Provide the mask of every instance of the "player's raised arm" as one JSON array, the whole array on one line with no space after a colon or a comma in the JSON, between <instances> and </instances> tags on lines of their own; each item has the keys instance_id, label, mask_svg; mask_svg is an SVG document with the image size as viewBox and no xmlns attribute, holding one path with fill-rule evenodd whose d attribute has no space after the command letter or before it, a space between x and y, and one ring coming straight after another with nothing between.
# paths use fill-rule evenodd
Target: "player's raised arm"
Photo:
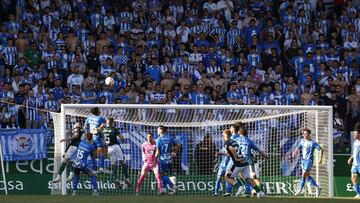
<instances>
[{"instance_id":1,"label":"player's raised arm","mask_svg":"<svg viewBox=\"0 0 360 203\"><path fill-rule=\"evenodd\" d=\"M70 142L70 141L78 139L80 135L80 130L81 128L80 123L76 123L74 126L74 130L71 137L69 137L65 139L60 140L60 143L65 141L66 142Z\"/></svg>"}]
</instances>

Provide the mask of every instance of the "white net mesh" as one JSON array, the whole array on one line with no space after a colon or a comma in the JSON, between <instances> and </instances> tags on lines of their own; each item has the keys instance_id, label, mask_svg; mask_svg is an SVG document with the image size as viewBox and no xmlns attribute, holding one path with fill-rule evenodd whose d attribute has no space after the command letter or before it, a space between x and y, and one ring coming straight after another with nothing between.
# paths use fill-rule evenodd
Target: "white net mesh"
<instances>
[{"instance_id":1,"label":"white net mesh","mask_svg":"<svg viewBox=\"0 0 360 203\"><path fill-rule=\"evenodd\" d=\"M181 151L173 160L172 174L177 176L178 195L211 195L216 187L216 181L221 158L214 155L223 146L222 131L233 123L240 122L245 123L250 137L264 152L270 156L270 160L262 160L257 154L253 155L258 159L256 166L258 175L263 183L263 188L266 194L279 196L292 195L296 191L301 172L300 155L295 159L289 159L291 153L295 148L302 137L304 126L312 130L312 138L317 141L324 150L323 162L319 165L316 158L311 174L323 190L321 196L331 196L331 184L330 179L332 162L332 150L328 148L329 144L329 111L323 107L318 110L300 109L296 110L281 108L273 110L268 106L259 107L243 106L238 109L229 109L229 106L216 107L212 106L206 107L193 106L189 107L149 105L144 108L144 106L117 106L111 105L103 107L99 106L102 116L115 118L116 126L126 140L121 146L124 153L129 174L133 187L116 189L114 175L97 174L100 195L134 194L136 183L138 179L142 165L141 145L146 139L146 134L150 132L154 134L156 139L156 128L160 125L168 126L168 134L176 137L182 145ZM77 122L83 123L90 114L90 108L78 107L64 108L66 116L64 130L56 130L55 135L62 138L68 135L68 130ZM153 174L149 173L142 186L140 194L157 194L156 181ZM82 175L80 182L79 193L88 194L92 192L89 178ZM306 195L315 195L314 189L309 186L306 191ZM60 117L54 116L55 126L61 126ZM63 153L57 143L55 155ZM219 188L219 193L224 193L224 180ZM105 165L109 170L113 169L108 159ZM67 184L67 193L71 192L72 184Z\"/></svg>"}]
</instances>

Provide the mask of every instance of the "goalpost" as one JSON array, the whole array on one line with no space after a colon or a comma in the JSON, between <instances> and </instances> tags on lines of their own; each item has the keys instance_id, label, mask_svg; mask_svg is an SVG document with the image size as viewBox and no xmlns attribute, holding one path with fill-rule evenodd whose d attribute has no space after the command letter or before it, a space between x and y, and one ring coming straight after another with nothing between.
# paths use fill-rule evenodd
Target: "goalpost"
<instances>
[{"instance_id":1,"label":"goalpost","mask_svg":"<svg viewBox=\"0 0 360 203\"><path fill-rule=\"evenodd\" d=\"M55 134L55 168L60 165L66 147L66 143L58 143L62 139L69 136L73 125L77 122L84 124L86 118L91 115L90 108L99 107L102 116L114 118L116 127L126 139L121 145L125 157L128 170L133 187L128 189L122 181L123 187L119 189L115 187L115 180L112 174L97 174L99 195L133 195L142 164L141 151L141 145L146 139L146 134L150 132L157 136L157 126L162 125L168 127L167 133L177 138L182 145L181 151L173 159L172 174L177 176L177 195L212 195L214 188L221 157L216 157L215 153L223 147L222 131L237 122L243 122L247 128L249 137L271 158L268 160L261 159L256 153L257 162L255 166L259 177L263 183L263 189L268 196L291 196L296 192L301 173L300 154L294 159L290 159L291 153L295 148L302 137L302 132L305 127L312 131L311 137L320 144L324 151L323 164L318 163L320 155L316 152L311 174L322 189L322 197L333 197L333 137L332 133L333 117L333 111L331 106L276 106L242 105L156 105L122 104L91 105L85 104L66 104L61 106L61 114L53 114ZM155 176L150 172L145 180L140 192L141 195L155 195L157 191ZM70 194L72 187L71 183L66 183L66 170L64 171L62 181L53 189L52 194ZM91 194L92 190L89 178L81 174L78 194ZM306 196L315 196L315 189L306 185ZM111 170L110 160L106 159L105 164L106 168ZM225 193L223 180L220 190L220 194Z\"/></svg>"},{"instance_id":2,"label":"goalpost","mask_svg":"<svg viewBox=\"0 0 360 203\"><path fill-rule=\"evenodd\" d=\"M1 168L1 173L2 181L0 181L1 182L3 182L4 189L5 195L8 195L8 191L6 177L4 165L3 152L3 144L1 143L1 139L0 141L0 156L1 166L0 164Z\"/></svg>"}]
</instances>

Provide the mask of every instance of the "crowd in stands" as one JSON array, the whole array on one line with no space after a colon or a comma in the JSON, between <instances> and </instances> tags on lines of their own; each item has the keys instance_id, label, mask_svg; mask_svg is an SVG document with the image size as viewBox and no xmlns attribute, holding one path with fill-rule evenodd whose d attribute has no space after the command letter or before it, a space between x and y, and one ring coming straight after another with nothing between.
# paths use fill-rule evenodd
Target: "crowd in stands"
<instances>
[{"instance_id":1,"label":"crowd in stands","mask_svg":"<svg viewBox=\"0 0 360 203\"><path fill-rule=\"evenodd\" d=\"M0 31L0 92L1 106L0 119L2 128L47 128L52 118L46 111L59 111L61 103L114 104L124 103L153 104L198 104L281 105L332 105L334 109L334 127L338 130L351 129L360 118L360 79L359 72L360 6L358 2L336 0L327 4L320 0L166 0L139 0L131 1L99 0L95 1L85 0L2 0L2 19ZM109 76L116 80L112 87L104 84L104 79Z\"/></svg>"}]
</instances>

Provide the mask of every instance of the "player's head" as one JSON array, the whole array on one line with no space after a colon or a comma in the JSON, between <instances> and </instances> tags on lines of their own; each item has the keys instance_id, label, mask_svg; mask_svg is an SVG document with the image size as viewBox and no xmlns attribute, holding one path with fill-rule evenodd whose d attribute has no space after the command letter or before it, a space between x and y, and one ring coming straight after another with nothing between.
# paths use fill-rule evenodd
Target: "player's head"
<instances>
[{"instance_id":1,"label":"player's head","mask_svg":"<svg viewBox=\"0 0 360 203\"><path fill-rule=\"evenodd\" d=\"M148 133L147 136L147 138L148 142L152 142L153 140L153 134L152 133Z\"/></svg>"},{"instance_id":2,"label":"player's head","mask_svg":"<svg viewBox=\"0 0 360 203\"><path fill-rule=\"evenodd\" d=\"M165 134L166 130L166 127L161 125L161 126L158 127L157 132L159 134Z\"/></svg>"},{"instance_id":3,"label":"player's head","mask_svg":"<svg viewBox=\"0 0 360 203\"><path fill-rule=\"evenodd\" d=\"M97 116L100 115L100 109L97 107L95 107L91 109L91 113Z\"/></svg>"},{"instance_id":4,"label":"player's head","mask_svg":"<svg viewBox=\"0 0 360 203\"><path fill-rule=\"evenodd\" d=\"M86 139L89 141L91 141L93 137L92 133L88 132L86 135Z\"/></svg>"},{"instance_id":5,"label":"player's head","mask_svg":"<svg viewBox=\"0 0 360 203\"><path fill-rule=\"evenodd\" d=\"M239 125L239 134L245 136L247 136L247 131L244 124L240 122L239 121L238 127Z\"/></svg>"},{"instance_id":6,"label":"player's head","mask_svg":"<svg viewBox=\"0 0 360 203\"><path fill-rule=\"evenodd\" d=\"M355 130L353 135L354 139L360 139L360 130L358 129Z\"/></svg>"},{"instance_id":7,"label":"player's head","mask_svg":"<svg viewBox=\"0 0 360 203\"><path fill-rule=\"evenodd\" d=\"M304 140L305 139L310 139L311 132L310 129L306 128L304 128L303 133Z\"/></svg>"},{"instance_id":8,"label":"player's head","mask_svg":"<svg viewBox=\"0 0 360 203\"><path fill-rule=\"evenodd\" d=\"M113 127L114 125L114 119L112 118L107 118L107 124L109 127Z\"/></svg>"},{"instance_id":9,"label":"player's head","mask_svg":"<svg viewBox=\"0 0 360 203\"><path fill-rule=\"evenodd\" d=\"M230 128L230 130L231 134L235 134L238 133L239 129L239 125L237 124L232 124Z\"/></svg>"},{"instance_id":10,"label":"player's head","mask_svg":"<svg viewBox=\"0 0 360 203\"><path fill-rule=\"evenodd\" d=\"M75 123L73 127L72 131L75 135L75 133L80 133L81 129L81 124L79 123Z\"/></svg>"},{"instance_id":11,"label":"player's head","mask_svg":"<svg viewBox=\"0 0 360 203\"><path fill-rule=\"evenodd\" d=\"M223 136L224 140L225 141L229 140L231 136L231 131L229 129L225 129L223 132Z\"/></svg>"}]
</instances>

